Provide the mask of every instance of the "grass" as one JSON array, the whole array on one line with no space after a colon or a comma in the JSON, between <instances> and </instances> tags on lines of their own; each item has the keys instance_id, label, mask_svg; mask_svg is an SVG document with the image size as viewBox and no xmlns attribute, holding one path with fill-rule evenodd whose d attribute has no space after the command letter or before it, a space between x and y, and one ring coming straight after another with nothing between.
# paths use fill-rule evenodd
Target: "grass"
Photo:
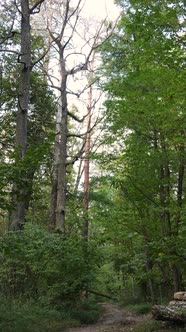
<instances>
[{"instance_id":1,"label":"grass","mask_svg":"<svg viewBox=\"0 0 186 332\"><path fill-rule=\"evenodd\" d=\"M138 327L134 327L133 332L156 332L154 331L158 332L159 331L161 327L161 323L156 321L149 321L144 323L143 323L139 326Z\"/></svg>"},{"instance_id":2,"label":"grass","mask_svg":"<svg viewBox=\"0 0 186 332\"><path fill-rule=\"evenodd\" d=\"M138 303L140 304L135 304L127 305L128 308L137 314L140 315L146 314L151 312L152 308L152 304L148 303Z\"/></svg>"}]
</instances>

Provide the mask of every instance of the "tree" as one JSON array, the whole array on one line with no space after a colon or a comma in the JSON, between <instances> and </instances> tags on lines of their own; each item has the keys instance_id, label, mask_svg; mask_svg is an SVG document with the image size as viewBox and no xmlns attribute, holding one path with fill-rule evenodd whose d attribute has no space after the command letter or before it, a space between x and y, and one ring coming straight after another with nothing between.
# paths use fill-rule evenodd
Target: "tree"
<instances>
[{"instance_id":1,"label":"tree","mask_svg":"<svg viewBox=\"0 0 186 332\"><path fill-rule=\"evenodd\" d=\"M89 63L93 56L94 50L98 47L102 40L101 33L107 34L105 31L104 23L99 24L94 34L90 34L86 37L87 31L84 32L81 22L80 12L81 12L82 1L81 0L77 3L71 4L71 1L67 0L66 1L54 3L54 11L50 19L50 26L48 23L48 31L55 50L57 49L57 60L59 67L60 74L59 81L59 86L52 84L53 88L59 91L59 98L58 109L56 119L56 137L54 151L53 182L51 196L51 207L50 211L51 221L50 220L51 227L64 231L65 227L66 195L67 197L67 168L79 159L84 150L85 140L84 138L86 134L74 134L69 132L68 123L69 125L69 118L81 123L85 118L80 119L68 110L68 95L70 94L79 98L86 89L86 84L76 92L70 91L69 81L78 80L78 73L84 73L89 70ZM84 139L79 150L75 157L68 156L68 142L70 138L76 136ZM79 25L82 30L82 38L78 31ZM79 46L77 48L75 39L79 41ZM59 8L56 14L55 8Z\"/></svg>"},{"instance_id":2,"label":"tree","mask_svg":"<svg viewBox=\"0 0 186 332\"><path fill-rule=\"evenodd\" d=\"M184 5L180 2L160 2L129 1L127 5L124 1L119 1L123 14L118 26L118 31L103 49L103 72L107 76L107 81L104 85L109 97L106 103L107 110L106 112L110 130L116 135L116 139L108 138L108 143L115 143L115 153L111 153L113 161L109 160L108 168L114 173L117 186L125 193L125 199L130 201L136 214L136 221L139 234L143 236L144 244L143 252L146 257L146 270L150 273L158 269L163 277L172 275L170 282L177 291L182 285L183 271L181 265L181 259L178 247L179 236L182 231L182 224L184 220L185 211L183 204L185 199L184 192L184 171L185 165L184 150L185 132L184 128L185 119L184 82L183 78L184 54L184 36L182 32L183 24L182 18ZM153 283L151 279L150 291L153 298ZM167 253L161 256L161 251ZM157 250L160 256L156 257Z\"/></svg>"},{"instance_id":3,"label":"tree","mask_svg":"<svg viewBox=\"0 0 186 332\"><path fill-rule=\"evenodd\" d=\"M31 32L30 17L34 12L41 4L45 0L36 2L30 9L29 5L29 1L20 1L20 9L18 6L17 9L21 15L20 38L20 52L18 55L18 62L21 68L20 72L19 81L18 94L17 101L18 99L16 122L16 143L17 153L16 162L25 158L27 149L27 121L29 104L30 92L30 75L32 67L31 58ZM25 198L27 195L27 186L26 182L22 188L18 188L14 182L13 193L14 191L14 198L13 200L14 208L12 211L10 218L10 229L15 230L22 229L24 225L25 221L25 215L26 207Z\"/></svg>"},{"instance_id":4,"label":"tree","mask_svg":"<svg viewBox=\"0 0 186 332\"><path fill-rule=\"evenodd\" d=\"M45 162L49 155L53 137L53 119L55 108L54 100L51 91L48 90L46 78L39 67L39 63L43 62L45 54L47 53L42 36L34 35L31 36L29 29L30 42L28 39L30 57L32 52L32 60L29 68L24 68L25 64L23 60L24 56L20 54L20 33L17 25L15 28L12 23L11 27L4 32L1 52L3 63L2 90L2 125L4 129L4 138L3 161L7 171L3 173L6 180L4 184L6 194L5 198L8 206L12 221L11 225L11 229L20 229L24 225L25 219L25 215L28 209L32 194L33 181L35 175ZM34 2L30 3L30 8L26 7L28 15L32 15L39 11L42 1ZM25 95L20 92L22 98L28 104L28 108L26 112L20 110L21 104L17 94L19 87L24 90ZM8 195L10 194L12 182L13 184L13 189L12 193L13 197L11 204ZM16 148L14 143L16 127L19 132L17 134ZM18 104L19 109L15 118L16 100ZM17 7L17 13L18 17L21 13L21 7ZM28 35L24 36L23 43L27 44ZM25 25L31 20L27 17L29 21L25 21L23 14L22 19ZM14 12L14 3L10 9ZM21 77L19 71L21 65ZM26 84L24 80L27 79L27 86ZM20 81L18 82L18 77L20 77ZM11 86L9 83L11 77ZM19 223L21 217L23 220ZM7 26L5 21L4 26Z\"/></svg>"}]
</instances>

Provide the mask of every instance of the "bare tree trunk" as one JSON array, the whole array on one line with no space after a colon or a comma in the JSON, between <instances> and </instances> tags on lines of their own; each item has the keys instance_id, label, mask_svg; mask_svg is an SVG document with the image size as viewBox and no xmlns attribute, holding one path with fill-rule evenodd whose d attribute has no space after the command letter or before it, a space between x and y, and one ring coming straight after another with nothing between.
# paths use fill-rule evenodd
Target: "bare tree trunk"
<instances>
[{"instance_id":1,"label":"bare tree trunk","mask_svg":"<svg viewBox=\"0 0 186 332\"><path fill-rule=\"evenodd\" d=\"M50 219L51 227L58 229L63 232L65 230L66 200L66 178L67 180L66 172L67 164L73 164L81 155L84 148L84 144L76 156L72 161L67 161L67 140L70 135L68 132L68 121L67 121L69 114L73 119L77 118L70 115L67 108L67 94L69 91L67 88L67 77L74 77L79 71L87 71L93 53L99 44L99 39L103 24L101 24L94 37L87 41L85 37L83 37L83 45L86 45L90 48L86 56L82 50L84 46L76 54L76 50L73 47L75 36L78 31L78 36L80 36L77 28L81 10L82 0L77 1L76 5L72 5L71 0L67 0L63 1L59 1L54 1L57 10L54 14L51 20L51 26L48 26L48 31L52 40L59 57L60 71L60 85L56 88L60 91L61 105L60 138L59 143L59 159L58 155L54 155L54 169L52 191L51 204ZM79 57L82 53L84 60L72 68L69 60L69 64L68 62L69 57L77 54ZM90 173L88 163L86 166L86 174ZM86 188L86 207L88 200L88 191ZM86 236L88 237L87 229L88 229L86 224ZM79 92L75 94L79 97ZM81 93L85 92L83 88ZM52 85L55 89L56 85ZM87 135L87 143L89 139Z\"/></svg>"},{"instance_id":2,"label":"bare tree trunk","mask_svg":"<svg viewBox=\"0 0 186 332\"><path fill-rule=\"evenodd\" d=\"M56 226L56 216L57 198L58 178L58 169L60 161L60 150L61 130L61 106L62 105L58 104L56 118L56 131L54 147L54 159L53 163L52 180L51 198L50 205L50 219L49 230L54 230Z\"/></svg>"},{"instance_id":3,"label":"bare tree trunk","mask_svg":"<svg viewBox=\"0 0 186 332\"><path fill-rule=\"evenodd\" d=\"M185 160L184 153L185 149L184 148L184 144L182 144L179 149L180 154L179 167L178 171L177 190L177 208L178 208L175 225L174 235L177 236L178 232L179 225L181 221L181 212L183 196L183 186L185 167ZM182 289L182 277L180 269L177 263L176 262L173 264L171 264L171 267L173 278L174 293Z\"/></svg>"},{"instance_id":4,"label":"bare tree trunk","mask_svg":"<svg viewBox=\"0 0 186 332\"><path fill-rule=\"evenodd\" d=\"M177 203L178 211L176 221L176 228L178 227L181 220L181 211L180 211L182 206L183 192L183 185L185 169L185 156L184 158L185 149L184 144L182 144L179 149L180 153L180 158L178 174L177 194Z\"/></svg>"},{"instance_id":5,"label":"bare tree trunk","mask_svg":"<svg viewBox=\"0 0 186 332\"><path fill-rule=\"evenodd\" d=\"M61 103L62 107L61 130L61 136L59 144L60 151L59 152L59 156L58 179L57 194L56 217L56 228L62 230L60 231L64 231L65 225L65 218L66 196L66 175L67 153L67 134L68 136L67 121L68 114L67 107L67 74L65 66L65 61L63 55L63 50L61 47L60 54L60 59L61 79L62 77L61 84Z\"/></svg>"},{"instance_id":6,"label":"bare tree trunk","mask_svg":"<svg viewBox=\"0 0 186 332\"><path fill-rule=\"evenodd\" d=\"M88 110L87 123L87 130L85 146L85 150L84 169L84 219L83 232L83 236L86 241L88 241L89 229L89 217L88 213L89 209L89 186L90 180L89 182L90 164L89 158L90 150L90 142L91 136L90 132L91 124L91 113L92 93L92 85L89 89L88 105L87 110Z\"/></svg>"},{"instance_id":7,"label":"bare tree trunk","mask_svg":"<svg viewBox=\"0 0 186 332\"><path fill-rule=\"evenodd\" d=\"M18 99L18 109L16 119L16 135L17 161L23 160L25 158L27 147L27 121L29 102L30 78L31 54L31 38L30 17L29 0L22 0L21 3L21 52L19 56L19 61L21 68L20 76L19 80ZM10 216L10 230L19 230L23 228L25 221L25 213L27 202L26 203L27 193L27 188L26 184L21 185L15 183L13 187L13 202L14 208Z\"/></svg>"},{"instance_id":8,"label":"bare tree trunk","mask_svg":"<svg viewBox=\"0 0 186 332\"><path fill-rule=\"evenodd\" d=\"M89 71L90 69L90 75L89 73L88 78L90 85L88 93L87 118L87 129L85 146L85 150L84 171L84 219L83 232L83 236L86 241L88 241L89 231L89 197L90 177L90 162L89 158L90 152L91 146L90 148L91 140L91 122L93 103L93 92L92 83L94 76L94 70L95 52L93 52L92 60L91 61Z\"/></svg>"}]
</instances>

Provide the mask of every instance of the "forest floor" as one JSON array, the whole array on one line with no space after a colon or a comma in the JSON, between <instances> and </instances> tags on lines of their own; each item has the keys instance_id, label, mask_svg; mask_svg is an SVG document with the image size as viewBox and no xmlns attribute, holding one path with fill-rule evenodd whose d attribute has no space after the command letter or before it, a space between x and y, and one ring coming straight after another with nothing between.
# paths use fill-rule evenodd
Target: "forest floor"
<instances>
[{"instance_id":1,"label":"forest floor","mask_svg":"<svg viewBox=\"0 0 186 332\"><path fill-rule=\"evenodd\" d=\"M93 325L87 326L78 327L69 329L68 332L128 332L133 331L142 330L139 328L143 326L142 331L150 331L148 328L144 329L145 325L152 321L152 317L151 314L139 315L136 314L132 311L126 308L123 308L113 304L109 303L103 303L103 313L101 317L97 323ZM158 329L157 332L165 331L176 331L176 329L166 329L164 325L164 329Z\"/></svg>"},{"instance_id":2,"label":"forest floor","mask_svg":"<svg viewBox=\"0 0 186 332\"><path fill-rule=\"evenodd\" d=\"M73 328L68 329L68 332L133 332L142 331L147 332L151 331L162 332L174 332L178 331L182 332L186 331L185 328L181 328L171 327L166 324L168 323L162 322L160 323L159 327L152 328L151 322L157 323L157 321L154 321L151 314L139 315L135 314L133 311L126 308L120 307L117 305L109 303L102 303L103 311L101 317L97 323L92 325L84 326Z\"/></svg>"}]
</instances>

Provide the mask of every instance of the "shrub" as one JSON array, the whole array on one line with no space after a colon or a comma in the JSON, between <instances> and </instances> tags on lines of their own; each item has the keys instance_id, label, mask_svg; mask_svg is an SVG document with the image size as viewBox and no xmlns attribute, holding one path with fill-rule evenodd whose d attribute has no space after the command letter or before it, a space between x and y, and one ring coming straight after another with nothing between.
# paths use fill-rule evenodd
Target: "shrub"
<instances>
[{"instance_id":1,"label":"shrub","mask_svg":"<svg viewBox=\"0 0 186 332\"><path fill-rule=\"evenodd\" d=\"M60 332L64 330L64 328L75 325L75 321L69 320L65 320L61 313L56 310L43 307L42 308L38 305L36 303L30 302L11 301L6 299L1 298L0 309L0 332L44 332L42 331L50 332Z\"/></svg>"},{"instance_id":2,"label":"shrub","mask_svg":"<svg viewBox=\"0 0 186 332\"><path fill-rule=\"evenodd\" d=\"M0 290L2 294L9 297L20 298L20 296L27 299L31 298L40 299L42 298L50 304L55 305L68 301L74 301L78 300L80 292L93 278L96 265L96 253L95 246L91 248L91 243L86 252L85 256L85 242L79 237L75 235L67 237L61 236L60 234L50 233L37 225L27 224L24 231L20 232L11 232L0 238ZM94 249L94 255L92 252Z\"/></svg>"}]
</instances>

